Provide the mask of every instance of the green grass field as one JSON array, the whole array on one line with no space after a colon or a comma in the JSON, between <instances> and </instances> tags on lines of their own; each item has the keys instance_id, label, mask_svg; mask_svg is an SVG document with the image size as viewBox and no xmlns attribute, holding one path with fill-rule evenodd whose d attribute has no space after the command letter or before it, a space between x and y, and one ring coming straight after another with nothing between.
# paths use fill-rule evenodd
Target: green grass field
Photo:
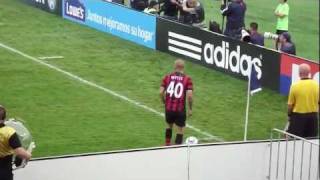
<instances>
[{"instance_id":1,"label":"green grass field","mask_svg":"<svg viewBox=\"0 0 320 180\"><path fill-rule=\"evenodd\" d=\"M7 107L10 117L18 117L24 119L31 130L36 141L37 147L34 153L36 157L45 156L146 147L163 145L165 123L162 117L154 113L147 111L96 88L84 84L67 76L4 48L0 48L0 103ZM25 5L16 0L0 0L0 42L15 49L34 57L59 55L65 58L43 61L49 64L87 80L109 89L161 112L163 108L159 100L158 91L162 76L171 71L175 57L139 46L129 42L62 19L59 17ZM186 72L193 77L195 87L194 116L187 122L202 130L228 141L242 140L246 100L246 91L247 83L218 72L187 62ZM286 98L266 89L251 98L251 106L248 139L265 139L269 138L271 127L283 128L286 122ZM201 139L206 137L190 129L186 129L186 136L192 135Z\"/></svg>"}]
</instances>

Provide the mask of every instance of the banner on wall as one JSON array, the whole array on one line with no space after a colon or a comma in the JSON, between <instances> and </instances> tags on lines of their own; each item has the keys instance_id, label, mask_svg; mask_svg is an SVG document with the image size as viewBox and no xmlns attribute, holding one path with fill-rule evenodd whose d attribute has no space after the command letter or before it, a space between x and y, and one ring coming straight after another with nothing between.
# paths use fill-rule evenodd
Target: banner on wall
<instances>
[{"instance_id":1,"label":"banner on wall","mask_svg":"<svg viewBox=\"0 0 320 180\"><path fill-rule=\"evenodd\" d=\"M309 77L313 79L317 82L319 82L319 64L315 62L309 61L298 57L292 56L286 54L282 54L281 56L280 85L280 93L286 96L289 92L291 84L299 80L299 65L305 63L305 64L309 64L311 68L311 77Z\"/></svg>"},{"instance_id":2,"label":"banner on wall","mask_svg":"<svg viewBox=\"0 0 320 180\"><path fill-rule=\"evenodd\" d=\"M202 65L231 75L243 79L247 79L250 70L248 65L252 63L257 72L258 78L261 82L263 86L278 91L279 89L280 63L280 55L278 52L270 50L253 45L241 42L204 30L164 19L158 17L157 24L157 50L169 53L174 55L183 57L191 61Z\"/></svg>"},{"instance_id":3,"label":"banner on wall","mask_svg":"<svg viewBox=\"0 0 320 180\"><path fill-rule=\"evenodd\" d=\"M52 13L59 15L61 15L62 9L62 8L61 4L62 0L21 0L28 4L41 9L49 12Z\"/></svg>"},{"instance_id":4,"label":"banner on wall","mask_svg":"<svg viewBox=\"0 0 320 180\"><path fill-rule=\"evenodd\" d=\"M156 39L156 17L151 15L136 11L123 6L112 3L102 1L94 0L63 0L63 17L67 19L96 29L119 37L153 49L155 49Z\"/></svg>"}]
</instances>

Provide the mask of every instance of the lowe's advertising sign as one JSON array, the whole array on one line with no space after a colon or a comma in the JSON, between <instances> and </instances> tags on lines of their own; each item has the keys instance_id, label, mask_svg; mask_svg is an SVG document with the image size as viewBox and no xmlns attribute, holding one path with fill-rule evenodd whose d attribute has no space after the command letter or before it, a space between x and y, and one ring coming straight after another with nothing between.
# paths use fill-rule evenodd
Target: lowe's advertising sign
<instances>
[{"instance_id":1,"label":"lowe's advertising sign","mask_svg":"<svg viewBox=\"0 0 320 180\"><path fill-rule=\"evenodd\" d=\"M155 49L156 43L156 17L151 15L136 11L123 6L99 0L63 0L63 17L70 20L78 23L83 24L101 31L109 33L122 38L150 48Z\"/></svg>"}]
</instances>

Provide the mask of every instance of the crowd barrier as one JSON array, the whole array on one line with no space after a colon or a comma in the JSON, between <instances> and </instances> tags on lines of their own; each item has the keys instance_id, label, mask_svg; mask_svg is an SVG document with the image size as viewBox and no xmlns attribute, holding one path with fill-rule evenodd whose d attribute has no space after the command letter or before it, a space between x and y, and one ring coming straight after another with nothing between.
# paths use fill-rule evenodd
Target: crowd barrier
<instances>
[{"instance_id":1,"label":"crowd barrier","mask_svg":"<svg viewBox=\"0 0 320 180\"><path fill-rule=\"evenodd\" d=\"M318 180L318 166L319 148L315 147L312 152L312 159L306 163L310 156L310 146L298 140L294 141L282 141L272 142L274 148L270 148L271 142L266 141L236 142L205 144L192 146L189 149L187 146L167 147L131 150L116 152L86 154L70 156L45 158L31 161L26 168L15 171L15 179L18 180L116 180L219 180L267 180L270 173L269 168L272 166L270 180L275 180L274 172L278 169L279 174L283 175L286 171L282 165L277 168L278 164L284 164L285 158L285 152L290 154L286 159L288 169L292 169L292 163L293 159L291 154L295 151L295 164L301 164L302 160L305 165L301 168L299 167L292 176L288 174L287 179ZM320 139L310 140L316 144ZM298 147L294 150L293 143ZM276 180L286 180L281 177ZM300 149L303 145L304 152ZM274 154L279 153L279 158ZM273 155L270 159L270 151Z\"/></svg>"},{"instance_id":2,"label":"crowd barrier","mask_svg":"<svg viewBox=\"0 0 320 180\"><path fill-rule=\"evenodd\" d=\"M288 94L291 83L298 80L298 65L304 63L309 64L312 68L312 78L319 83L319 63L298 57L285 54L266 48L234 40L225 36L194 27L183 24L133 10L125 6L99 0L88 0L84 1L78 0L23 0L43 9L48 10L49 4L57 4L56 12L62 12L63 18L79 23L133 42L146 47L182 57L190 61L221 72L246 80L249 72L248 65L253 63L258 73L258 77L261 81L262 86L284 95Z\"/></svg>"}]
</instances>

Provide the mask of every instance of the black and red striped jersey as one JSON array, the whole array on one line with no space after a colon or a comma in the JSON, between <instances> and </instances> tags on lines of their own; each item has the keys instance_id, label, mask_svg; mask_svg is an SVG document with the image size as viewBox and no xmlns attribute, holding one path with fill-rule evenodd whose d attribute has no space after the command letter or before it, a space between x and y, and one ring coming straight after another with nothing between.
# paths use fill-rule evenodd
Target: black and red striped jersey
<instances>
[{"instance_id":1,"label":"black and red striped jersey","mask_svg":"<svg viewBox=\"0 0 320 180\"><path fill-rule=\"evenodd\" d=\"M176 72L167 75L163 78L161 86L164 87L166 95L165 99L165 103L166 111L173 112L181 112L185 111L186 95L187 90L193 90L193 86L192 79L188 76L182 73Z\"/></svg>"}]
</instances>

